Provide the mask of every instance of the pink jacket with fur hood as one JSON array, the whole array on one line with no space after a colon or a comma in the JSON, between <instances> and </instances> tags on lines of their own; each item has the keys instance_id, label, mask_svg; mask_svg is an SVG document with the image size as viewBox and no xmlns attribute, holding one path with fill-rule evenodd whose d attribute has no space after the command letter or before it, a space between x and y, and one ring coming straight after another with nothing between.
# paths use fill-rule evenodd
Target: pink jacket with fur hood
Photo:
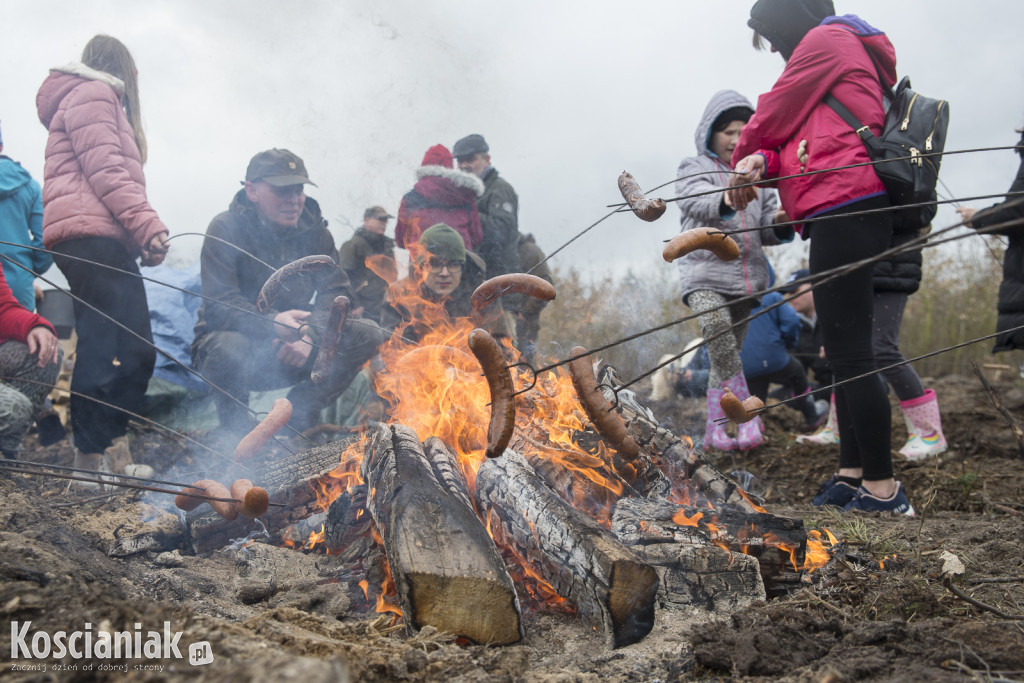
<instances>
[{"instance_id":1,"label":"pink jacket with fur hood","mask_svg":"<svg viewBox=\"0 0 1024 683\"><path fill-rule=\"evenodd\" d=\"M43 242L48 249L65 240L86 237L105 237L117 240L133 255L138 255L153 237L167 229L148 202L141 157L130 125L122 107L123 81L111 75L75 62L51 71L38 92L36 101L39 118L49 132L45 153L43 198L44 210Z\"/></svg>"}]
</instances>

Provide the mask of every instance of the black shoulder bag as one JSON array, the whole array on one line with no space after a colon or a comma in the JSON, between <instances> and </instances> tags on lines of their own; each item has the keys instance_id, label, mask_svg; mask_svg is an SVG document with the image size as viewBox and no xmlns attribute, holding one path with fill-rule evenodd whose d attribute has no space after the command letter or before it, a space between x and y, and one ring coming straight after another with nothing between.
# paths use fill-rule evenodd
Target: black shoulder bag
<instances>
[{"instance_id":1,"label":"black shoulder bag","mask_svg":"<svg viewBox=\"0 0 1024 683\"><path fill-rule=\"evenodd\" d=\"M903 77L893 91L883 87L887 109L880 138L876 137L868 126L864 125L838 100L830 93L824 100L858 135L864 144L872 161L876 162L874 169L885 187L894 207L936 201L936 187L949 118L948 103L944 100L931 99L911 90L909 77ZM916 231L928 225L936 214L937 206L932 204L927 206L907 208L893 212L893 227L896 232Z\"/></svg>"}]
</instances>

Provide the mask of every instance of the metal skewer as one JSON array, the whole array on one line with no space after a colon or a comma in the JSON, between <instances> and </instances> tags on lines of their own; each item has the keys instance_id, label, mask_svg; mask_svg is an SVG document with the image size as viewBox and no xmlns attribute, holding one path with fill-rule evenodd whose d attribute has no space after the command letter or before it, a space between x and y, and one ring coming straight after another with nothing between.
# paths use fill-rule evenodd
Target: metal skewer
<instances>
[{"instance_id":1,"label":"metal skewer","mask_svg":"<svg viewBox=\"0 0 1024 683\"><path fill-rule=\"evenodd\" d=\"M0 466L9 467L13 465L28 466L41 468L45 468L89 474L96 476L109 476L111 473L94 470L29 461L13 459L0 459ZM191 484L120 474L116 474L119 478L158 484L163 484L181 487L188 487L205 490L205 487L198 487Z\"/></svg>"},{"instance_id":2,"label":"metal skewer","mask_svg":"<svg viewBox=\"0 0 1024 683\"><path fill-rule=\"evenodd\" d=\"M183 495L193 498L217 502L244 503L237 499L216 497L195 493L185 490L179 491L121 481L117 480L123 475L116 475L104 473L101 478L90 478L56 472L43 472L38 470L9 467L5 467L3 471L35 475L40 475L49 477L90 483L149 491L174 495ZM286 507L286 504L270 502L268 506L279 507Z\"/></svg>"}]
</instances>

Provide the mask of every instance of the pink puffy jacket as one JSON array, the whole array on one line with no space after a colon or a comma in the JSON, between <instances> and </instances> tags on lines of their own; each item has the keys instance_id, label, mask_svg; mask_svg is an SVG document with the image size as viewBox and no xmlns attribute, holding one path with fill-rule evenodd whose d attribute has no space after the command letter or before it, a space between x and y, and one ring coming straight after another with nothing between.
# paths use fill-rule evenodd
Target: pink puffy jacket
<instances>
[{"instance_id":1,"label":"pink puffy jacket","mask_svg":"<svg viewBox=\"0 0 1024 683\"><path fill-rule=\"evenodd\" d=\"M49 132L45 153L43 200L43 242L48 249L63 241L84 237L107 237L121 242L130 254L137 255L157 234L168 231L147 200L141 157L130 125L120 102L124 86L120 79L80 64L73 64L51 71L38 92L36 101L39 118Z\"/></svg>"},{"instance_id":2,"label":"pink puffy jacket","mask_svg":"<svg viewBox=\"0 0 1024 683\"><path fill-rule=\"evenodd\" d=\"M831 92L876 134L880 133L884 115L879 70L884 76L886 87L891 87L896 79L894 48L886 36L879 32L860 31L854 26L836 23L812 28L799 43L771 91L759 97L755 114L743 129L732 157L733 164L758 151L766 156L766 177L799 175L777 183L781 202L793 220L801 220L864 198L884 194L885 189L871 165L816 175L801 175L798 147L801 140L808 140L806 172L870 161L866 149L857 134L822 99Z\"/></svg>"}]
</instances>

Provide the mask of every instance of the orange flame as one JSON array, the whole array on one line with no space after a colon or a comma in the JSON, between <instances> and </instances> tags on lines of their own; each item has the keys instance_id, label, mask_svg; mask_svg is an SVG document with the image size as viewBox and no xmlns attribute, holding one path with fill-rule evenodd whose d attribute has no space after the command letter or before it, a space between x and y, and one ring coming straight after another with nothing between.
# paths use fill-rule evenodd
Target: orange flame
<instances>
[{"instance_id":1,"label":"orange flame","mask_svg":"<svg viewBox=\"0 0 1024 683\"><path fill-rule=\"evenodd\" d=\"M673 522L681 526L699 527L698 522L704 517L703 512L696 512L692 517L687 517L684 509L680 508L672 517Z\"/></svg>"}]
</instances>

